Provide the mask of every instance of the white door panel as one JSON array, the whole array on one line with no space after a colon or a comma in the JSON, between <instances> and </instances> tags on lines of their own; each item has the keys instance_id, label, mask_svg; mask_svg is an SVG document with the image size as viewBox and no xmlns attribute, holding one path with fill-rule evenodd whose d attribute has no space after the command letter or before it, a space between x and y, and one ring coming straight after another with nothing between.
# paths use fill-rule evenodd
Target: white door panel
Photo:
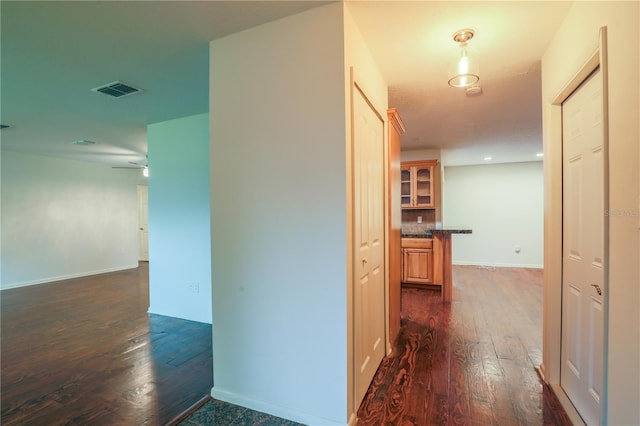
<instances>
[{"instance_id":1,"label":"white door panel","mask_svg":"<svg viewBox=\"0 0 640 426\"><path fill-rule=\"evenodd\" d=\"M356 404L360 404L384 355L385 349L384 338L385 334L384 239L384 176L383 172L384 124L380 117L371 107L364 96L358 89L354 87L353 144L354 210L354 282L356 286L354 297L355 382Z\"/></svg>"},{"instance_id":2,"label":"white door panel","mask_svg":"<svg viewBox=\"0 0 640 426\"><path fill-rule=\"evenodd\" d=\"M139 255L139 261L149 261L148 242L148 186L144 185L138 185L137 189L138 197L138 210L139 228L138 233Z\"/></svg>"},{"instance_id":3,"label":"white door panel","mask_svg":"<svg viewBox=\"0 0 640 426\"><path fill-rule=\"evenodd\" d=\"M604 242L604 164L602 112L603 108L601 75L598 69L563 103L563 274L561 385L587 425L601 424L601 397L603 378L604 339L603 334Z\"/></svg>"}]
</instances>

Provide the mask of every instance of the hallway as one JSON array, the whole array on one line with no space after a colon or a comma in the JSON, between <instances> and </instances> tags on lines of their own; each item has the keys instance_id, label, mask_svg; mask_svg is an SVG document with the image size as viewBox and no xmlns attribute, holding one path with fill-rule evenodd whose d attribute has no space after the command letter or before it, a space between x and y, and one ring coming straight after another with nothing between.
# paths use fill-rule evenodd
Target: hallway
<instances>
[{"instance_id":1,"label":"hallway","mask_svg":"<svg viewBox=\"0 0 640 426\"><path fill-rule=\"evenodd\" d=\"M454 292L452 305L442 305L439 292L406 286L402 291L402 327L392 355L384 359L358 412L358 426L379 425L410 426L460 424L489 425L570 425L570 421L549 389L540 382L535 369L542 361L542 270L507 268L481 268L473 266L454 266Z\"/></svg>"}]
</instances>

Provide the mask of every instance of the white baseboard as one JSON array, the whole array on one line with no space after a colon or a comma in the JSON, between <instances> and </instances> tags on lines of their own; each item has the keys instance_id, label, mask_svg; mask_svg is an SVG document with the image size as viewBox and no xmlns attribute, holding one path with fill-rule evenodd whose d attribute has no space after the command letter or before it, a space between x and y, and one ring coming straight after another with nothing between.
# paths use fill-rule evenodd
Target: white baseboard
<instances>
[{"instance_id":1,"label":"white baseboard","mask_svg":"<svg viewBox=\"0 0 640 426\"><path fill-rule=\"evenodd\" d=\"M550 384L551 388L558 399L562 407L574 426L586 426L583 420L567 396L562 388L559 384Z\"/></svg>"},{"instance_id":2,"label":"white baseboard","mask_svg":"<svg viewBox=\"0 0 640 426\"><path fill-rule=\"evenodd\" d=\"M319 417L292 409L275 405L261 401L256 400L230 392L218 389L214 386L211 391L211 396L216 399L250 409L304 424L311 426L347 426L352 423L342 423Z\"/></svg>"},{"instance_id":3,"label":"white baseboard","mask_svg":"<svg viewBox=\"0 0 640 426\"><path fill-rule=\"evenodd\" d=\"M535 264L525 264L503 263L493 263L479 262L457 261L452 261L452 265L471 266L476 266L490 268L496 267L515 268L524 268L539 269L543 269L543 265Z\"/></svg>"},{"instance_id":4,"label":"white baseboard","mask_svg":"<svg viewBox=\"0 0 640 426\"><path fill-rule=\"evenodd\" d=\"M69 279L90 276L136 268L138 267L138 263L131 265L125 265L112 268L103 269L103 270L88 271L60 276L44 278L37 280L20 282L16 283L2 284L1 290L4 290L22 287L47 283Z\"/></svg>"}]
</instances>

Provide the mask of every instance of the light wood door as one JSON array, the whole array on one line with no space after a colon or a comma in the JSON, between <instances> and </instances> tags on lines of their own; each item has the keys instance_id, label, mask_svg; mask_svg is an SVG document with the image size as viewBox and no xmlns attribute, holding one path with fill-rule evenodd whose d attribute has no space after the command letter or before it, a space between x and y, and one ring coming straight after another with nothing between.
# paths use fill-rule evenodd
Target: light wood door
<instances>
[{"instance_id":1,"label":"light wood door","mask_svg":"<svg viewBox=\"0 0 640 426\"><path fill-rule=\"evenodd\" d=\"M415 191L414 202L415 207L424 208L430 208L434 207L433 179L434 169L433 165L426 165L424 166L415 166L415 173L414 187Z\"/></svg>"},{"instance_id":2,"label":"light wood door","mask_svg":"<svg viewBox=\"0 0 640 426\"><path fill-rule=\"evenodd\" d=\"M401 202L402 208L434 208L436 198L434 188L435 177L434 172L437 161L431 160L426 161L421 161L403 162L401 169Z\"/></svg>"},{"instance_id":3,"label":"light wood door","mask_svg":"<svg viewBox=\"0 0 640 426\"><path fill-rule=\"evenodd\" d=\"M419 249L407 248L402 250L403 254L403 282L408 283L429 284L433 283L433 251L429 249Z\"/></svg>"},{"instance_id":4,"label":"light wood door","mask_svg":"<svg viewBox=\"0 0 640 426\"><path fill-rule=\"evenodd\" d=\"M355 86L353 94L353 139L354 253L354 311L355 397L358 406L361 402L385 353L385 286L384 241L384 126L383 121L367 100L366 96Z\"/></svg>"},{"instance_id":5,"label":"light wood door","mask_svg":"<svg viewBox=\"0 0 640 426\"><path fill-rule=\"evenodd\" d=\"M140 261L149 261L148 238L148 186L144 185L138 185L137 189L138 199L138 221L139 227L138 234L139 256Z\"/></svg>"},{"instance_id":6,"label":"light wood door","mask_svg":"<svg viewBox=\"0 0 640 426\"><path fill-rule=\"evenodd\" d=\"M587 425L601 424L604 344L603 336L604 258L604 157L602 79L598 69L562 104L563 128L563 272L561 385Z\"/></svg>"}]
</instances>

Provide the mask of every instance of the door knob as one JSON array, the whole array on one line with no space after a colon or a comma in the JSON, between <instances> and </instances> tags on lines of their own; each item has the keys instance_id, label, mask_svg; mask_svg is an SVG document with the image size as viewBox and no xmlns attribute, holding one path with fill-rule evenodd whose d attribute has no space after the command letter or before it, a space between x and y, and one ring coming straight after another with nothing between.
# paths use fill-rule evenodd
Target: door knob
<instances>
[{"instance_id":1,"label":"door knob","mask_svg":"<svg viewBox=\"0 0 640 426\"><path fill-rule=\"evenodd\" d=\"M595 284L591 284L591 286L595 288L598 294L599 295L601 296L602 295L602 291L600 287L598 286L600 285Z\"/></svg>"}]
</instances>

